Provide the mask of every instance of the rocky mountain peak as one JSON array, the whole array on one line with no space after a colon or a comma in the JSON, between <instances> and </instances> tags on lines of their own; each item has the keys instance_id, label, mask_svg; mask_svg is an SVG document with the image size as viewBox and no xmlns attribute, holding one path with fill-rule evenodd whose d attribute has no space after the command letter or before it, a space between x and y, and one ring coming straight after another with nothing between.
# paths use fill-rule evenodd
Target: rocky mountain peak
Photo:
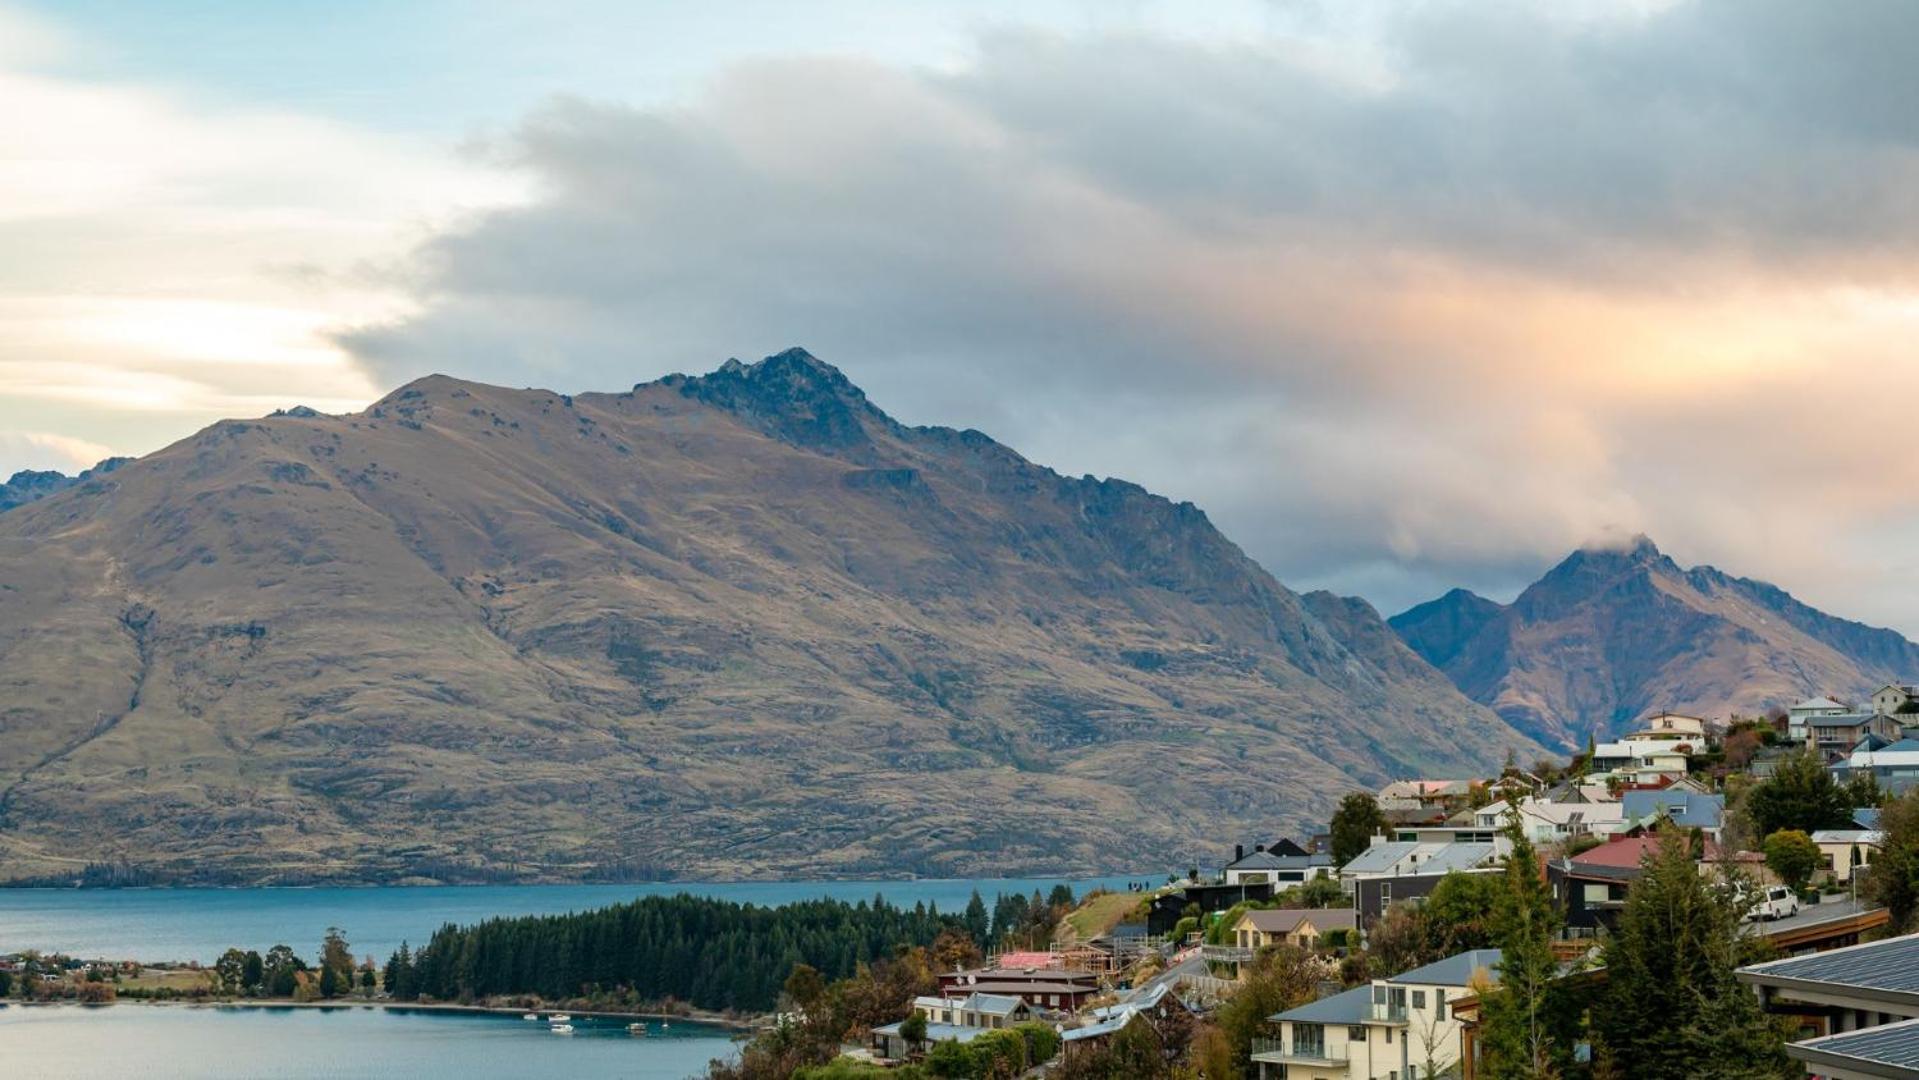
<instances>
[{"instance_id":1,"label":"rocky mountain peak","mask_svg":"<svg viewBox=\"0 0 1919 1080\"><path fill-rule=\"evenodd\" d=\"M740 415L768 434L798 446L858 457L873 446L868 424L893 425L890 417L869 402L864 393L836 367L811 355L804 348L793 347L749 364L733 358L705 376L673 376L661 381L686 396Z\"/></svg>"}]
</instances>

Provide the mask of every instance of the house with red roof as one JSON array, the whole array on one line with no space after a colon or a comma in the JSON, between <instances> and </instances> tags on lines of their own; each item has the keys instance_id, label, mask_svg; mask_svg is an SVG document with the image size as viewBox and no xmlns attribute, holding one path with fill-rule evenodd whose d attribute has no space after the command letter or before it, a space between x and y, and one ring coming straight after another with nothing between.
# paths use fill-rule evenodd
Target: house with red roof
<instances>
[{"instance_id":1,"label":"house with red roof","mask_svg":"<svg viewBox=\"0 0 1919 1080\"><path fill-rule=\"evenodd\" d=\"M1547 864L1547 878L1554 896L1566 912L1566 925L1569 930L1589 932L1601 926L1610 927L1625 903L1631 885L1642 873L1644 863L1657 849L1660 839L1658 834L1643 834L1634 836L1621 835L1570 858L1557 858ZM1704 842L1704 862L1716 862L1721 856L1719 848L1709 840Z\"/></svg>"}]
</instances>

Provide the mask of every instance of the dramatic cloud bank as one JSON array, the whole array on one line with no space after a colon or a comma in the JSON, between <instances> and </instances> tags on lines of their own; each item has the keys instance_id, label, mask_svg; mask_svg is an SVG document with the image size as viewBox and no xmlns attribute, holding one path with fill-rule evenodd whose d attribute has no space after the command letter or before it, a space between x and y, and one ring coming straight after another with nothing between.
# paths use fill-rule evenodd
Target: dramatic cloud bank
<instances>
[{"instance_id":1,"label":"dramatic cloud bank","mask_svg":"<svg viewBox=\"0 0 1919 1080\"><path fill-rule=\"evenodd\" d=\"M1311 18L1240 43L1000 30L961 69L928 73L843 58L784 58L730 68L697 100L670 109L563 100L540 110L490 152L534 181L537 197L431 238L396 274L422 306L412 318L360 326L341 339L386 384L433 369L504 382L603 388L799 343L838 363L904 420L978 426L1057 468L1128 476L1201 505L1288 582L1360 591L1390 610L1456 583L1507 591L1582 540L1644 530L1678 555L1773 578L1838 611L1919 630L1919 458L1906 445L1919 376L1919 7L1714 0L1578 18L1540 14L1535 5L1426 5L1364 19L1359 38L1329 39Z\"/></svg>"}]
</instances>

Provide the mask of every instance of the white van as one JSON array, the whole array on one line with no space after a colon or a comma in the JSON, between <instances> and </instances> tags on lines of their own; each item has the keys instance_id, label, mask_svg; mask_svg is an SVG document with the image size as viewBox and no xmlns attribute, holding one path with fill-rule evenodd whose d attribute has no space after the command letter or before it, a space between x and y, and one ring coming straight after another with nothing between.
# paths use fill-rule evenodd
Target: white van
<instances>
[{"instance_id":1,"label":"white van","mask_svg":"<svg viewBox=\"0 0 1919 1080\"><path fill-rule=\"evenodd\" d=\"M1787 886L1772 886L1763 890L1759 899L1744 917L1748 921L1760 920L1769 921L1791 917L1799 913L1800 903L1797 895Z\"/></svg>"}]
</instances>

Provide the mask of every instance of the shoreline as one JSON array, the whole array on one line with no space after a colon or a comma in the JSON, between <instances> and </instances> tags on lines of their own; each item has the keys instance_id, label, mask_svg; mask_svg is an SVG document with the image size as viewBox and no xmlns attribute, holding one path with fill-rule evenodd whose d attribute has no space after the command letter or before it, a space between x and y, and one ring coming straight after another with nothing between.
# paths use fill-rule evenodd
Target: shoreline
<instances>
[{"instance_id":1,"label":"shoreline","mask_svg":"<svg viewBox=\"0 0 1919 1080\"><path fill-rule=\"evenodd\" d=\"M535 1008L432 1002L404 1002L364 1000L298 1002L287 1000L221 1000L201 1001L129 999L105 1003L85 1003L73 1001L0 1001L0 1007L102 1009L124 1007L180 1008L185 1009L308 1009L331 1010L373 1009L381 1010L489 1014L518 1018L529 1012L544 1014L565 1013L575 1017L622 1020L657 1020L667 1023L677 1021L723 1031L733 1035L750 1035L760 1030L768 1018L743 1019L702 1012L631 1011L544 1006Z\"/></svg>"}]
</instances>

